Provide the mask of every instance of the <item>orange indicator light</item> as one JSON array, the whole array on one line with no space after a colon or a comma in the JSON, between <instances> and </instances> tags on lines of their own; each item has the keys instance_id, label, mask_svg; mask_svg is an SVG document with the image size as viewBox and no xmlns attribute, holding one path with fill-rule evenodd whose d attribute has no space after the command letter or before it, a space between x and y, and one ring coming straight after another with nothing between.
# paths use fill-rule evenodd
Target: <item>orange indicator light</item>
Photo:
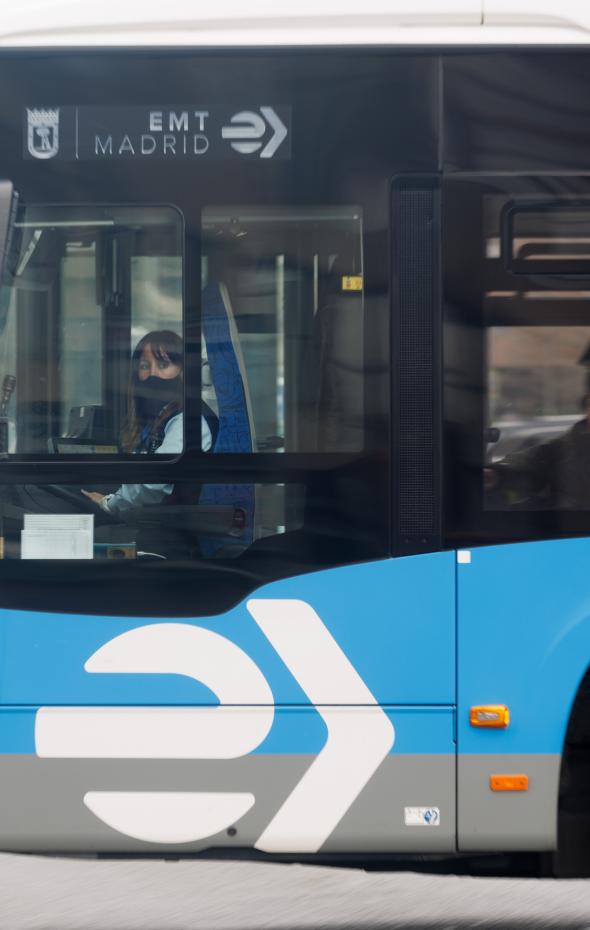
<instances>
[{"instance_id":1,"label":"orange indicator light","mask_svg":"<svg viewBox=\"0 0 590 930\"><path fill-rule=\"evenodd\" d=\"M528 791L529 781L527 774L511 774L509 775L490 775L490 787L492 791Z\"/></svg>"},{"instance_id":2,"label":"orange indicator light","mask_svg":"<svg viewBox=\"0 0 590 930\"><path fill-rule=\"evenodd\" d=\"M470 707L470 724L475 727L498 728L507 728L510 722L510 712L507 706L503 705L483 705Z\"/></svg>"}]
</instances>

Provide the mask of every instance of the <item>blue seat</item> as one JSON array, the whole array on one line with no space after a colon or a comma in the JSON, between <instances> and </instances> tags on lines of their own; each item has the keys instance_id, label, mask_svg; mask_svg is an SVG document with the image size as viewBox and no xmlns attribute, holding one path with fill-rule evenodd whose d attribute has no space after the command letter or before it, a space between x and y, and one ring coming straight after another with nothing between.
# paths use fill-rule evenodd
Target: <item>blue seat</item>
<instances>
[{"instance_id":1,"label":"blue seat","mask_svg":"<svg viewBox=\"0 0 590 930\"><path fill-rule=\"evenodd\" d=\"M253 420L244 363L237 331L228 295L223 284L207 284L202 293L201 330L206 347L209 367L216 400L218 424L213 453L251 453L254 449L255 438ZM200 489L199 504L233 506L235 511L234 526L229 537L198 537L202 557L210 558L232 548L240 551L253 543L255 522L255 486L251 484L207 484Z\"/></svg>"}]
</instances>

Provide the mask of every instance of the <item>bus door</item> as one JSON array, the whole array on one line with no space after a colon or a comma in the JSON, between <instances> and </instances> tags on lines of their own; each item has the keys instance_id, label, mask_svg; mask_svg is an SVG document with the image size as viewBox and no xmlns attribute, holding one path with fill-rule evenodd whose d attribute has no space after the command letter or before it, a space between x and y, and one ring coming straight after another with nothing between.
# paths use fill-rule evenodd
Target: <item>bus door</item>
<instances>
[{"instance_id":1,"label":"bus door","mask_svg":"<svg viewBox=\"0 0 590 930\"><path fill-rule=\"evenodd\" d=\"M5 166L22 199L2 302L0 374L16 378L6 409L10 440L0 470L5 557L0 563L0 716L0 849L190 854L214 847L297 854L446 852L455 849L454 661L455 565L452 553L435 551L436 523L420 501L434 501L435 475L417 466L435 458L435 430L415 412L434 411L431 368L414 362L434 354L430 337L435 288L414 260L415 237L433 234L433 192L400 193L393 178L436 169L436 64L425 57L359 55L352 80L350 55L214 55L127 53L78 57L74 52L54 57L50 89L42 62L11 57L0 66L20 95L11 95L12 142ZM392 259L404 283L400 295L388 276ZM401 234L391 251L391 213ZM330 95L341 86L346 108ZM416 316L416 296L429 312Z\"/></svg>"},{"instance_id":2,"label":"bus door","mask_svg":"<svg viewBox=\"0 0 590 930\"><path fill-rule=\"evenodd\" d=\"M444 231L447 470L447 530L459 546L457 570L458 638L458 838L460 850L544 850L555 849L560 765L569 714L588 661L590 632L586 617L589 508L586 456L590 350L590 184L586 176L453 177L446 182Z\"/></svg>"}]
</instances>

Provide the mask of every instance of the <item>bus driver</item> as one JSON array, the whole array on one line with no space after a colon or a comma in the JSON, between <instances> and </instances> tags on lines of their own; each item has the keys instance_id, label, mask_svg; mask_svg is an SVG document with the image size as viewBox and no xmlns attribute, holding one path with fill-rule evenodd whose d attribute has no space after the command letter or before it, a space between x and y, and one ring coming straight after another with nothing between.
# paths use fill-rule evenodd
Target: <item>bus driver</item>
<instances>
[{"instance_id":1,"label":"bus driver","mask_svg":"<svg viewBox=\"0 0 590 930\"><path fill-rule=\"evenodd\" d=\"M144 453L179 454L183 450L183 347L181 338L170 330L150 332L139 341L132 355L128 394L128 417L122 440L123 451L140 454ZM82 493L109 514L123 516L135 507L160 503L173 492L173 484L126 484L110 495L83 489ZM210 451L212 444L212 432L203 415L201 433L203 451Z\"/></svg>"}]
</instances>

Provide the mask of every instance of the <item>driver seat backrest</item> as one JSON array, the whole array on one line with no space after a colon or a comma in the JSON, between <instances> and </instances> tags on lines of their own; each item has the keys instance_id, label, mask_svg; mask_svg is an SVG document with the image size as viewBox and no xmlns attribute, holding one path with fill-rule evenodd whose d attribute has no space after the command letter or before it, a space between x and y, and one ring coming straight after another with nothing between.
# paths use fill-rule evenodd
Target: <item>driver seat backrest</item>
<instances>
[{"instance_id":1,"label":"driver seat backrest","mask_svg":"<svg viewBox=\"0 0 590 930\"><path fill-rule=\"evenodd\" d=\"M201 319L202 336L206 346L209 367L216 400L218 426L212 453L252 453L255 447L254 424L243 356L237 329L227 290L222 283L210 283L203 289ZM211 558L227 547L242 549L250 545L254 538L255 502L255 486L251 484L206 484L201 488L199 504L234 506L234 526L229 537L198 537L202 556Z\"/></svg>"}]
</instances>

